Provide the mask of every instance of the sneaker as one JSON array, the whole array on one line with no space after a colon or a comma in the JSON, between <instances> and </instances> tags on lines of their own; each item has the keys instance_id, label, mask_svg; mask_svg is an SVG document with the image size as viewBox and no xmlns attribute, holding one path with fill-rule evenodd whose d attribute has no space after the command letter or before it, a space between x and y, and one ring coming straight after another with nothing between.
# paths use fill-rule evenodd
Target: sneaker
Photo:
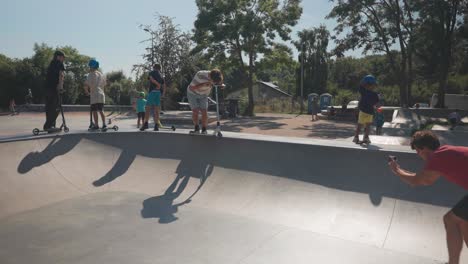
<instances>
[{"instance_id":1,"label":"sneaker","mask_svg":"<svg viewBox=\"0 0 468 264\"><path fill-rule=\"evenodd\" d=\"M362 143L369 144L371 143L370 139L368 138L370 137L364 137Z\"/></svg>"},{"instance_id":2,"label":"sneaker","mask_svg":"<svg viewBox=\"0 0 468 264\"><path fill-rule=\"evenodd\" d=\"M207 130L206 127L203 127L201 133L206 135L207 134Z\"/></svg>"},{"instance_id":3,"label":"sneaker","mask_svg":"<svg viewBox=\"0 0 468 264\"><path fill-rule=\"evenodd\" d=\"M360 137L356 136L354 137L352 142L357 143L359 142L359 138Z\"/></svg>"},{"instance_id":4,"label":"sneaker","mask_svg":"<svg viewBox=\"0 0 468 264\"><path fill-rule=\"evenodd\" d=\"M155 124L153 131L159 131L159 125L157 124Z\"/></svg>"},{"instance_id":5,"label":"sneaker","mask_svg":"<svg viewBox=\"0 0 468 264\"><path fill-rule=\"evenodd\" d=\"M107 128L106 124L105 126L104 124L101 129L104 130L108 129Z\"/></svg>"},{"instance_id":6,"label":"sneaker","mask_svg":"<svg viewBox=\"0 0 468 264\"><path fill-rule=\"evenodd\" d=\"M200 129L199 125L195 125L194 130L190 132L195 133L200 133Z\"/></svg>"},{"instance_id":7,"label":"sneaker","mask_svg":"<svg viewBox=\"0 0 468 264\"><path fill-rule=\"evenodd\" d=\"M148 129L148 124L149 123L145 122L140 129L140 131L146 131L144 130Z\"/></svg>"}]
</instances>

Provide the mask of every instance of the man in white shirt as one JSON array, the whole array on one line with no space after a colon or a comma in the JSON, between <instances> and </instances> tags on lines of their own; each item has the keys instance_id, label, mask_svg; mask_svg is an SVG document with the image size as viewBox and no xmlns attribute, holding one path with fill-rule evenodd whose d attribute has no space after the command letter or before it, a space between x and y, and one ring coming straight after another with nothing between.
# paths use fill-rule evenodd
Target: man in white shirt
<instances>
[{"instance_id":1,"label":"man in white shirt","mask_svg":"<svg viewBox=\"0 0 468 264\"><path fill-rule=\"evenodd\" d=\"M210 71L200 71L196 73L190 84L187 88L187 96L190 106L192 110L192 119L195 127L193 133L200 133L199 120L199 112L203 113L202 114L202 133L205 134L208 132L206 131L208 116L207 117L208 102L208 97L212 89L213 85L221 85L223 82L223 76L220 70L214 69Z\"/></svg>"},{"instance_id":2,"label":"man in white shirt","mask_svg":"<svg viewBox=\"0 0 468 264\"><path fill-rule=\"evenodd\" d=\"M88 64L90 71L85 82L85 86L84 88L86 95L90 95L91 113L92 111L94 122L94 127L91 129L99 129L98 122L98 113L99 111L102 121L102 129L106 129L105 116L103 112L103 108L105 101L104 87L106 83L106 80L102 73L98 71L99 66L99 62L94 59L91 59Z\"/></svg>"}]
</instances>

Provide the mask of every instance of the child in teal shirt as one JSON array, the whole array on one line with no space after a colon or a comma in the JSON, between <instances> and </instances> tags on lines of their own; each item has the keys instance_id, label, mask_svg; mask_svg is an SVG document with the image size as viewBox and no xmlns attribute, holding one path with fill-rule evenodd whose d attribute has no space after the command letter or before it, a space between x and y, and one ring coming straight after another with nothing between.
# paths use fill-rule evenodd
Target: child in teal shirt
<instances>
[{"instance_id":1,"label":"child in teal shirt","mask_svg":"<svg viewBox=\"0 0 468 264\"><path fill-rule=\"evenodd\" d=\"M137 128L140 128L140 119L144 124L146 102L147 102L145 98L145 94L144 92L140 92L136 104L136 109L138 118L137 123Z\"/></svg>"}]
</instances>

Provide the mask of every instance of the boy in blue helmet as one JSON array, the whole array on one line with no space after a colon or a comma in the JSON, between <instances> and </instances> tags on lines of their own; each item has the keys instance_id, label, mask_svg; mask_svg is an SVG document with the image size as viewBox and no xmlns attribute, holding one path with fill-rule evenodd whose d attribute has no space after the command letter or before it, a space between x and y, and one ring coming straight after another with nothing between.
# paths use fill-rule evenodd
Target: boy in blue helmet
<instances>
[{"instance_id":1,"label":"boy in blue helmet","mask_svg":"<svg viewBox=\"0 0 468 264\"><path fill-rule=\"evenodd\" d=\"M375 107L378 104L379 100L378 94L374 91L377 85L377 81L375 77L371 75L367 75L362 79L360 84L359 91L361 98L358 105L359 112L358 121L353 142L358 143L363 143L367 144L371 143L369 138L370 126L373 122ZM362 127L364 127L364 136L362 141L359 140L359 135Z\"/></svg>"},{"instance_id":2,"label":"boy in blue helmet","mask_svg":"<svg viewBox=\"0 0 468 264\"><path fill-rule=\"evenodd\" d=\"M88 64L90 70L84 85L84 88L86 95L90 95L91 112L93 116L94 122L94 126L90 129L99 129L98 120L98 111L100 115L102 120L102 128L104 131L107 127L105 121L105 116L103 112L103 108L105 101L104 87L106 83L106 80L102 73L98 71L99 66L99 62L95 59L91 59Z\"/></svg>"}]
</instances>

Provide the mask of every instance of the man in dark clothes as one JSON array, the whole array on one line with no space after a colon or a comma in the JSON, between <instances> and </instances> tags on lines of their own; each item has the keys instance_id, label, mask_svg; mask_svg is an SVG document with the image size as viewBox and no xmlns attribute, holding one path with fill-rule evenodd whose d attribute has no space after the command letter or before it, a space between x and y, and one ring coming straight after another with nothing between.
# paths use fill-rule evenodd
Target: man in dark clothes
<instances>
[{"instance_id":1,"label":"man in dark clothes","mask_svg":"<svg viewBox=\"0 0 468 264\"><path fill-rule=\"evenodd\" d=\"M59 113L59 93L63 88L63 84L64 74L65 68L63 63L65 58L65 54L61 51L57 50L54 54L53 60L50 63L47 70L46 80L45 84L46 98L45 108L46 114L46 121L43 127L44 130L50 131L55 128L56 119Z\"/></svg>"}]
</instances>

